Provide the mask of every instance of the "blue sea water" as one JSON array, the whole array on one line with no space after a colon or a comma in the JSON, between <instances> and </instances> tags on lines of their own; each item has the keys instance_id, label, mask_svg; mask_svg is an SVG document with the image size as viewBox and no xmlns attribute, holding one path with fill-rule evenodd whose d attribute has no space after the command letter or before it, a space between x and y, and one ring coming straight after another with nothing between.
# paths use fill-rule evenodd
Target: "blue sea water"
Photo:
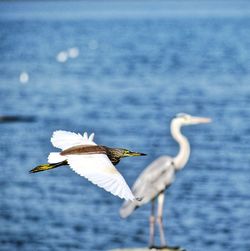
<instances>
[{"instance_id":1,"label":"blue sea water","mask_svg":"<svg viewBox=\"0 0 250 251\"><path fill-rule=\"evenodd\" d=\"M0 129L0 251L20 250L25 251L65 251L92 250L99 251L123 247L142 247L147 245L149 205L143 206L126 220L120 219L118 211L122 203L120 199L96 187L74 173L67 167L31 175L27 172L38 164L46 162L48 153L54 150L49 141L53 130L61 129L78 132L95 132L95 142L106 145L122 147L147 153L147 157L124 159L117 167L131 186L141 171L154 159L163 154L174 156L179 149L168 131L171 118L180 111L200 116L210 116L214 123L184 128L183 133L189 138L192 148L191 156L187 165L177 176L175 182L166 193L164 219L166 236L169 244L182 246L191 251L211 250L215 251L228 250L250 251L250 243L250 86L250 4L246 2L152 2L44 2L0 2L0 115L24 115L34 116L36 120L32 123L1 123ZM71 47L79 47L80 56L60 64L56 59L58 53ZM19 74L24 71L29 74L29 81L25 84L19 83Z\"/></svg>"}]
</instances>

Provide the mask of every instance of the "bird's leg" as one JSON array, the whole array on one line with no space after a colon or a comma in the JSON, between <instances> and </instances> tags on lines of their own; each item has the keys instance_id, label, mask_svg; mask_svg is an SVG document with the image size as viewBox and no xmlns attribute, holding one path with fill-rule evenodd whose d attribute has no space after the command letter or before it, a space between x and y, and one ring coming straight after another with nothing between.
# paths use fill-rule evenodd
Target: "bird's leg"
<instances>
[{"instance_id":1,"label":"bird's leg","mask_svg":"<svg viewBox=\"0 0 250 251\"><path fill-rule=\"evenodd\" d=\"M164 192L161 192L158 196L158 210L157 221L159 228L160 236L161 246L164 247L166 246L166 243L164 233L163 223L162 218L163 213L164 197Z\"/></svg>"},{"instance_id":2,"label":"bird's leg","mask_svg":"<svg viewBox=\"0 0 250 251\"><path fill-rule=\"evenodd\" d=\"M152 199L151 204L151 214L149 218L150 230L150 234L149 247L153 247L154 243L154 239L155 225L155 220L154 199Z\"/></svg>"}]
</instances>

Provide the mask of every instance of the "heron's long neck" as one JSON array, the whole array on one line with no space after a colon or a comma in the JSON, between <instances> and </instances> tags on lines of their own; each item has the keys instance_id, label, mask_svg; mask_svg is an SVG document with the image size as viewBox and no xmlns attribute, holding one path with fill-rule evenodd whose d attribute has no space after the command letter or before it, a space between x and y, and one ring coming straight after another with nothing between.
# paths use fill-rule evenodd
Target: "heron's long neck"
<instances>
[{"instance_id":1,"label":"heron's long neck","mask_svg":"<svg viewBox=\"0 0 250 251\"><path fill-rule=\"evenodd\" d=\"M186 164L189 158L190 154L190 145L187 139L181 132L181 125L176 123L171 123L171 133L174 139L178 142L179 146L179 152L175 158L174 156L174 159L175 169L178 170L182 169Z\"/></svg>"}]
</instances>

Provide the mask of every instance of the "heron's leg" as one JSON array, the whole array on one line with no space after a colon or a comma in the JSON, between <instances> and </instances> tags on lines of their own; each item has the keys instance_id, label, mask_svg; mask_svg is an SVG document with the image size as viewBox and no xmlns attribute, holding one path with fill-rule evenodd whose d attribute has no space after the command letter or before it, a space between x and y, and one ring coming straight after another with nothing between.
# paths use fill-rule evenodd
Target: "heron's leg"
<instances>
[{"instance_id":1,"label":"heron's leg","mask_svg":"<svg viewBox=\"0 0 250 251\"><path fill-rule=\"evenodd\" d=\"M161 192L158 196L158 210L157 221L159 228L160 236L161 246L166 246L166 242L165 240L163 224L162 217L163 213L164 197L164 192Z\"/></svg>"},{"instance_id":2,"label":"heron's leg","mask_svg":"<svg viewBox=\"0 0 250 251\"><path fill-rule=\"evenodd\" d=\"M150 234L149 247L152 247L154 244L154 240L155 224L155 214L154 203L154 199L152 199L151 204L151 214L149 219L150 229Z\"/></svg>"}]
</instances>

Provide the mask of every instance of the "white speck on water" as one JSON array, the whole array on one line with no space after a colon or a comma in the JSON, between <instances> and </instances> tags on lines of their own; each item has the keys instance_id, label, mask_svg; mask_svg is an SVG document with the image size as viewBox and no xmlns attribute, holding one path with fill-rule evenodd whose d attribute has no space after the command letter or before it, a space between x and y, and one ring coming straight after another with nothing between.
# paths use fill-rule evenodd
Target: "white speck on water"
<instances>
[{"instance_id":1,"label":"white speck on water","mask_svg":"<svg viewBox=\"0 0 250 251\"><path fill-rule=\"evenodd\" d=\"M63 63L67 61L68 57L68 53L66 51L62 51L58 53L56 58L58 62Z\"/></svg>"},{"instance_id":2,"label":"white speck on water","mask_svg":"<svg viewBox=\"0 0 250 251\"><path fill-rule=\"evenodd\" d=\"M24 84L28 83L29 79L29 74L26 72L21 72L19 78L20 83Z\"/></svg>"},{"instance_id":3,"label":"white speck on water","mask_svg":"<svg viewBox=\"0 0 250 251\"><path fill-rule=\"evenodd\" d=\"M72 47L74 48L69 48L68 51L68 57L73 58L77 58L79 55L79 49L76 47Z\"/></svg>"}]
</instances>

